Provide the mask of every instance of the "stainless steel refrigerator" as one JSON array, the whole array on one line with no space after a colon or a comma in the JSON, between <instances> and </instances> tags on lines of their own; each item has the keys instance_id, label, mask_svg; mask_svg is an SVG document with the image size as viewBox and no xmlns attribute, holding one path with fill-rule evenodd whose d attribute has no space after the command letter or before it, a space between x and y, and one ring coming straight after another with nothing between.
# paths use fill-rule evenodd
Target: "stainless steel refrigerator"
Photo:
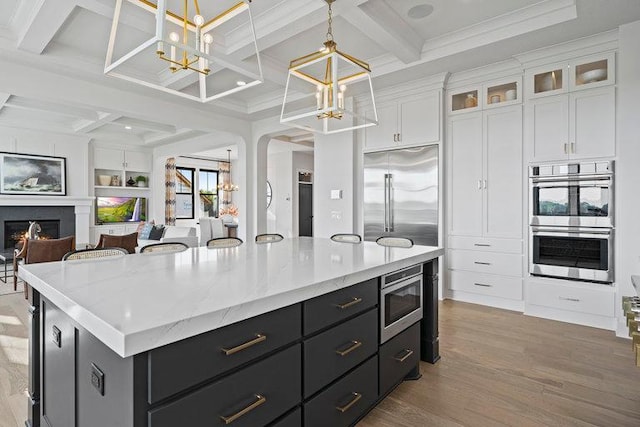
<instances>
[{"instance_id":1,"label":"stainless steel refrigerator","mask_svg":"<svg viewBox=\"0 0 640 427\"><path fill-rule=\"evenodd\" d=\"M415 244L437 246L438 242L438 145L394 150L372 153L365 153L364 158L364 240L373 241L382 236L394 236L410 238Z\"/></svg>"}]
</instances>

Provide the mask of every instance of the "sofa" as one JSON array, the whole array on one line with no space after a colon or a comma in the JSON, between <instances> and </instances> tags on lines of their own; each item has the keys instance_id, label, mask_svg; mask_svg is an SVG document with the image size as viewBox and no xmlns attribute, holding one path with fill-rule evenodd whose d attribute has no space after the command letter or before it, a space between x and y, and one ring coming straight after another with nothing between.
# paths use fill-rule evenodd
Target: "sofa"
<instances>
[{"instance_id":1,"label":"sofa","mask_svg":"<svg viewBox=\"0 0 640 427\"><path fill-rule=\"evenodd\" d=\"M174 243L176 242L183 243L190 247L198 247L198 239L195 227L175 226L165 226L163 236L158 240L142 239L138 239L138 246L135 250L139 251L142 247L152 244L161 243Z\"/></svg>"}]
</instances>

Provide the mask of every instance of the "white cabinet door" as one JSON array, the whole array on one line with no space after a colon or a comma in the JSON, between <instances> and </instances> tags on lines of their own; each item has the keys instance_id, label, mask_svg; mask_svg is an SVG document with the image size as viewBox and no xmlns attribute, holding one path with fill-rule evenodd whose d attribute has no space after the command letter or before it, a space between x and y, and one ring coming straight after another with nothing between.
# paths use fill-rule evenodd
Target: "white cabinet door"
<instances>
[{"instance_id":1,"label":"white cabinet door","mask_svg":"<svg viewBox=\"0 0 640 427\"><path fill-rule=\"evenodd\" d=\"M389 147L396 145L394 135L398 133L398 104L394 102L393 102L377 106L378 122L378 126L365 127L365 149L373 149ZM372 113L366 113L369 117Z\"/></svg>"},{"instance_id":2,"label":"white cabinet door","mask_svg":"<svg viewBox=\"0 0 640 427\"><path fill-rule=\"evenodd\" d=\"M123 170L124 166L124 154L122 150L108 148L94 147L94 165L95 169L119 170L117 171Z\"/></svg>"},{"instance_id":3,"label":"white cabinet door","mask_svg":"<svg viewBox=\"0 0 640 427\"><path fill-rule=\"evenodd\" d=\"M450 119L449 136L450 176L450 233L456 235L462 235L481 236L482 230L482 191L481 187L482 173L482 112L477 112L455 116Z\"/></svg>"},{"instance_id":4,"label":"white cabinet door","mask_svg":"<svg viewBox=\"0 0 640 427\"><path fill-rule=\"evenodd\" d=\"M520 239L522 235L522 208L523 204L522 191L522 110L521 105L496 109L484 113L484 147L485 181L483 181L485 214L484 221L484 236L491 237L514 238Z\"/></svg>"},{"instance_id":5,"label":"white cabinet door","mask_svg":"<svg viewBox=\"0 0 640 427\"><path fill-rule=\"evenodd\" d=\"M151 172L151 154L149 153L133 151L125 151L125 170L139 172Z\"/></svg>"},{"instance_id":6,"label":"white cabinet door","mask_svg":"<svg viewBox=\"0 0 640 427\"><path fill-rule=\"evenodd\" d=\"M568 157L569 145L568 118L568 95L557 95L528 101L526 106L525 125L526 139L531 161L561 160Z\"/></svg>"},{"instance_id":7,"label":"white cabinet door","mask_svg":"<svg viewBox=\"0 0 640 427\"><path fill-rule=\"evenodd\" d=\"M441 103L441 99L440 90L422 95L418 98L401 102L399 107L401 120L399 132L400 134L400 144L411 145L434 142L440 141Z\"/></svg>"},{"instance_id":8,"label":"white cabinet door","mask_svg":"<svg viewBox=\"0 0 640 427\"><path fill-rule=\"evenodd\" d=\"M610 86L601 88L570 93L570 121L570 158L577 159L604 157L613 157L615 153L615 87Z\"/></svg>"}]
</instances>

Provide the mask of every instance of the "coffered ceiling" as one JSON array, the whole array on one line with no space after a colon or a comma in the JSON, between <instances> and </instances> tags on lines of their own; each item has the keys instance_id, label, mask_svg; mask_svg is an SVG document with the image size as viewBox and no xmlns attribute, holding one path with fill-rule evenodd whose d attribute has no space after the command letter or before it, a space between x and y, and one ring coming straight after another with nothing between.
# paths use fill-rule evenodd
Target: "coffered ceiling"
<instances>
[{"instance_id":1,"label":"coffered ceiling","mask_svg":"<svg viewBox=\"0 0 640 427\"><path fill-rule=\"evenodd\" d=\"M371 63L375 89L435 73L460 71L511 58L514 54L613 29L624 23L640 19L640 1L634 0L337 0L334 4L333 33L340 49ZM325 39L327 8L324 0L253 0L251 4L265 78L263 84L207 104L202 105L135 84L104 76L103 71L115 0L1 0L0 5L0 74L8 61L116 89L168 102L177 107L235 119L254 120L277 116L281 105L288 64L291 59L317 50ZM72 95L63 100L46 95L15 93L10 81L0 79L0 125L37 128L58 132L84 134L93 139L120 140L138 144L158 145L203 134L208 130L194 126L157 120L152 105L147 111L123 112L107 106L99 96L90 102L76 102ZM255 62L247 28L223 25L216 34L216 44L236 61ZM149 38L154 29L152 20L144 21L144 10L126 16L124 33L131 42ZM234 4L237 0L199 0L204 13L214 14ZM164 65L154 56L144 58L142 71L161 72ZM174 84L189 84L189 77L174 79ZM169 5L180 11L178 0L169 0Z\"/></svg>"}]
</instances>

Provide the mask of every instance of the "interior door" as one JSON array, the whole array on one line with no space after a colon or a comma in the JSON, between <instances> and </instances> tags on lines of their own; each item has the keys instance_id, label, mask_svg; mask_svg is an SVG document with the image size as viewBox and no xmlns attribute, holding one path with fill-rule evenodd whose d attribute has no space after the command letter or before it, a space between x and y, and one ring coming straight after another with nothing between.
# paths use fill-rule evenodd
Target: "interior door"
<instances>
[{"instance_id":1,"label":"interior door","mask_svg":"<svg viewBox=\"0 0 640 427\"><path fill-rule=\"evenodd\" d=\"M364 215L364 240L373 241L385 234L386 226L386 218L388 214L386 202L386 193L385 176L388 172L388 156L387 152L377 152L364 154L364 175L363 179L364 183L363 211Z\"/></svg>"},{"instance_id":2,"label":"interior door","mask_svg":"<svg viewBox=\"0 0 640 427\"><path fill-rule=\"evenodd\" d=\"M298 183L299 190L298 195L299 208L298 210L299 236L304 236L313 237L313 206L312 202L313 194L313 185L306 183Z\"/></svg>"}]
</instances>

